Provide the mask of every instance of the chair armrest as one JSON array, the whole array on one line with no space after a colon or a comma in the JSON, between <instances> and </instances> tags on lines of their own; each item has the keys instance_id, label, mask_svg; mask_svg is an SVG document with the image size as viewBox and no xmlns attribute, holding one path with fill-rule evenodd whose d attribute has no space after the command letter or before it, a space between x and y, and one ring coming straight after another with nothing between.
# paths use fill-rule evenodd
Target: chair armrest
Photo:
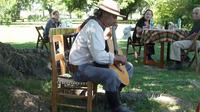
<instances>
[{"instance_id":1,"label":"chair armrest","mask_svg":"<svg viewBox=\"0 0 200 112\"><path fill-rule=\"evenodd\" d=\"M196 42L200 36L200 31L195 35L197 36L193 36L195 37L191 40L192 42L191 46L188 48L188 52L189 51L195 50L196 46Z\"/></svg>"}]
</instances>

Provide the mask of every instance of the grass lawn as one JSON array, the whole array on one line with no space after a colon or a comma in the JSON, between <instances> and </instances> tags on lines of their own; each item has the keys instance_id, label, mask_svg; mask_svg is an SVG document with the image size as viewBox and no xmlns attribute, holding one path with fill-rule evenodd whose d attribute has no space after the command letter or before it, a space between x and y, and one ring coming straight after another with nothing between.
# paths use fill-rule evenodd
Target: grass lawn
<instances>
[{"instance_id":1,"label":"grass lawn","mask_svg":"<svg viewBox=\"0 0 200 112\"><path fill-rule=\"evenodd\" d=\"M128 55L128 61L132 62L134 66L135 71L132 79L130 85L125 88L122 92L130 92L134 93L138 95L145 94L140 97L137 97L133 102L130 100L125 101L129 107L133 108L137 112L194 112L198 103L200 103L200 88L193 83L200 83L200 74L196 74L194 70L194 65L190 68L185 67L185 69L178 71L169 71L165 68L166 69L161 69L157 67L143 65L142 59L134 59L132 55ZM11 98L9 92L10 87L14 86L25 90L33 94L44 96L45 100L49 101L50 97L51 81L43 80L39 80L32 78L20 81L14 79L5 75L0 76L0 107L0 111L9 111L11 103ZM16 44L12 43L15 48L35 48L35 43ZM126 47L126 42L122 40L120 43L120 45L124 51ZM160 47L158 43L155 45L156 51L158 51ZM158 56L157 52L154 58L158 60L159 54ZM94 112L101 112L97 108Z\"/></svg>"}]
</instances>

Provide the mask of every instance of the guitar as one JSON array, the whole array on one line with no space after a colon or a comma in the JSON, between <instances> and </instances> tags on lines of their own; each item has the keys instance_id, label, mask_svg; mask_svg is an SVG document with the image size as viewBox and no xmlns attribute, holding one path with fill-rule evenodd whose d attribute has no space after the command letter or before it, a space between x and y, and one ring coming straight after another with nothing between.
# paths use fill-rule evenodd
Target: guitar
<instances>
[{"instance_id":1,"label":"guitar","mask_svg":"<svg viewBox=\"0 0 200 112\"><path fill-rule=\"evenodd\" d=\"M109 68L114 70L118 75L121 81L124 85L128 85L129 83L129 76L127 71L125 67L125 65L121 65L121 64L117 67L113 64L108 66L110 67ZM111 39L108 39L107 41L109 48L111 51L112 53L113 51L115 55L123 55L123 54L122 50L118 48L116 36L115 32L116 28L114 25L112 28L112 41L111 43Z\"/></svg>"}]
</instances>

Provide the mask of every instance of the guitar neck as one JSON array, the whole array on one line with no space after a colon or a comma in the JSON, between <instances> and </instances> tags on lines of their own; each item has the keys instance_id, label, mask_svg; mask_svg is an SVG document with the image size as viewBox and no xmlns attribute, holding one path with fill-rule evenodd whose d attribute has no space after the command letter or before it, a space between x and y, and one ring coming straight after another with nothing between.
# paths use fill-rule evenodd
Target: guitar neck
<instances>
[{"instance_id":1,"label":"guitar neck","mask_svg":"<svg viewBox=\"0 0 200 112\"><path fill-rule=\"evenodd\" d=\"M112 37L114 50L115 55L118 55L118 48L116 35L115 30L116 32L116 26L112 26Z\"/></svg>"}]
</instances>

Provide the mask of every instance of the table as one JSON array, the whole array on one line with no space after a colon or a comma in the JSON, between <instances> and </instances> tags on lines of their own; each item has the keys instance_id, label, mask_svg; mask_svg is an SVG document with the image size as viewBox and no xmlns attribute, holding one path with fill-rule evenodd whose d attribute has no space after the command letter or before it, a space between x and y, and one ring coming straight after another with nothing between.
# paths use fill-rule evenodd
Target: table
<instances>
[{"instance_id":1,"label":"table","mask_svg":"<svg viewBox=\"0 0 200 112\"><path fill-rule=\"evenodd\" d=\"M54 35L57 35L62 34L60 35L68 34L76 32L76 28L50 28L49 34L49 38L50 37Z\"/></svg>"},{"instance_id":2,"label":"table","mask_svg":"<svg viewBox=\"0 0 200 112\"><path fill-rule=\"evenodd\" d=\"M160 68L164 68L164 43L168 42L167 51L167 60L169 60L170 44L170 42L181 40L182 40L186 37L187 33L186 31L182 30L170 30L156 29L152 29L150 30L144 30L142 36L142 41L144 44L144 64L153 65L159 66ZM160 62L156 62L148 61L147 58L147 47L148 43L155 43L158 42L161 44L160 55Z\"/></svg>"}]
</instances>

